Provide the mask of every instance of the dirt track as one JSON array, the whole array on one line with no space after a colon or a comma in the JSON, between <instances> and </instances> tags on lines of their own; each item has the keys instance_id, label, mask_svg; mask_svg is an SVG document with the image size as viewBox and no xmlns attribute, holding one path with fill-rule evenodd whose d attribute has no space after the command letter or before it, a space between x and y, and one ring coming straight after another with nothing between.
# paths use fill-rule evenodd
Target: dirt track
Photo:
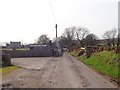
<instances>
[{"instance_id":1,"label":"dirt track","mask_svg":"<svg viewBox=\"0 0 120 90\"><path fill-rule=\"evenodd\" d=\"M116 88L116 86L115 86L102 76L95 72L79 61L77 60L73 57L67 54L65 54L61 57L51 57L33 58L20 58L12 59L12 63L19 66L23 67L24 68L15 71L6 76L3 77L3 87L20 88Z\"/></svg>"}]
</instances>

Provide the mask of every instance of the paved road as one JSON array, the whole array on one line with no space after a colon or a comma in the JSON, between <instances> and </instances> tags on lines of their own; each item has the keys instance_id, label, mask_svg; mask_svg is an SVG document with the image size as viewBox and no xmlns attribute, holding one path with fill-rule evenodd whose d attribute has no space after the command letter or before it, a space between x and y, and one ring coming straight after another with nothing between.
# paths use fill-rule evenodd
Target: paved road
<instances>
[{"instance_id":1,"label":"paved road","mask_svg":"<svg viewBox=\"0 0 120 90\"><path fill-rule=\"evenodd\" d=\"M92 70L88 67L73 57L67 54L65 54L61 57L49 57L31 58L16 58L12 59L12 63L21 67L23 67L24 68L15 71L6 76L3 77L3 85L4 87L19 88L115 88L117 87L110 82L104 77Z\"/></svg>"}]
</instances>

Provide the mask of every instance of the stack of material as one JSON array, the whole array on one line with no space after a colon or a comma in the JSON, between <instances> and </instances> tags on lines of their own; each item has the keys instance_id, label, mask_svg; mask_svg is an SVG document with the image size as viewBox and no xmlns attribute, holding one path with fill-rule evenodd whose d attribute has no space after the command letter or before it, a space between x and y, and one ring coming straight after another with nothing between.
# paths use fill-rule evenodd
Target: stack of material
<instances>
[{"instance_id":1,"label":"stack of material","mask_svg":"<svg viewBox=\"0 0 120 90\"><path fill-rule=\"evenodd\" d=\"M2 66L10 66L11 64L11 55L9 54L2 54Z\"/></svg>"}]
</instances>

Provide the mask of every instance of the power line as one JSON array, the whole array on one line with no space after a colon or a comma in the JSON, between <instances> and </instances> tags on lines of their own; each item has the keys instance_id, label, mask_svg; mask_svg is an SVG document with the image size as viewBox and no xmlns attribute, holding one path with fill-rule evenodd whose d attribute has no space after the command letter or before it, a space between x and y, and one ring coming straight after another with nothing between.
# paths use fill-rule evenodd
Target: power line
<instances>
[{"instance_id":1,"label":"power line","mask_svg":"<svg viewBox=\"0 0 120 90\"><path fill-rule=\"evenodd\" d=\"M50 0L49 1L49 2L52 12L53 17L55 24L57 23L56 20L55 15L53 11L52 5Z\"/></svg>"},{"instance_id":2,"label":"power line","mask_svg":"<svg viewBox=\"0 0 120 90\"><path fill-rule=\"evenodd\" d=\"M55 16L53 10L52 5L50 0L49 1L49 2L52 12L53 18L55 22L56 34L56 38L57 42L56 40L56 46L58 49L58 54L61 55L63 53L59 51L61 49L60 45L58 41L57 34L57 24Z\"/></svg>"},{"instance_id":3,"label":"power line","mask_svg":"<svg viewBox=\"0 0 120 90\"><path fill-rule=\"evenodd\" d=\"M55 23L56 33L56 39L57 37L57 24L55 16L53 10L52 5L50 0L49 1L49 2L52 12L53 18Z\"/></svg>"}]
</instances>

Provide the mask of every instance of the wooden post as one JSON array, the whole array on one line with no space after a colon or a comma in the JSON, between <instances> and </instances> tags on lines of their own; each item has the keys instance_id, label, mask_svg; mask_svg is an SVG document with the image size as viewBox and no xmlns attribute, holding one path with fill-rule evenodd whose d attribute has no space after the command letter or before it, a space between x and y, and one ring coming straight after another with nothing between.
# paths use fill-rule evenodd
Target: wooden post
<instances>
[{"instance_id":1,"label":"wooden post","mask_svg":"<svg viewBox=\"0 0 120 90\"><path fill-rule=\"evenodd\" d=\"M56 31L56 39L57 37L57 24L55 25Z\"/></svg>"}]
</instances>

